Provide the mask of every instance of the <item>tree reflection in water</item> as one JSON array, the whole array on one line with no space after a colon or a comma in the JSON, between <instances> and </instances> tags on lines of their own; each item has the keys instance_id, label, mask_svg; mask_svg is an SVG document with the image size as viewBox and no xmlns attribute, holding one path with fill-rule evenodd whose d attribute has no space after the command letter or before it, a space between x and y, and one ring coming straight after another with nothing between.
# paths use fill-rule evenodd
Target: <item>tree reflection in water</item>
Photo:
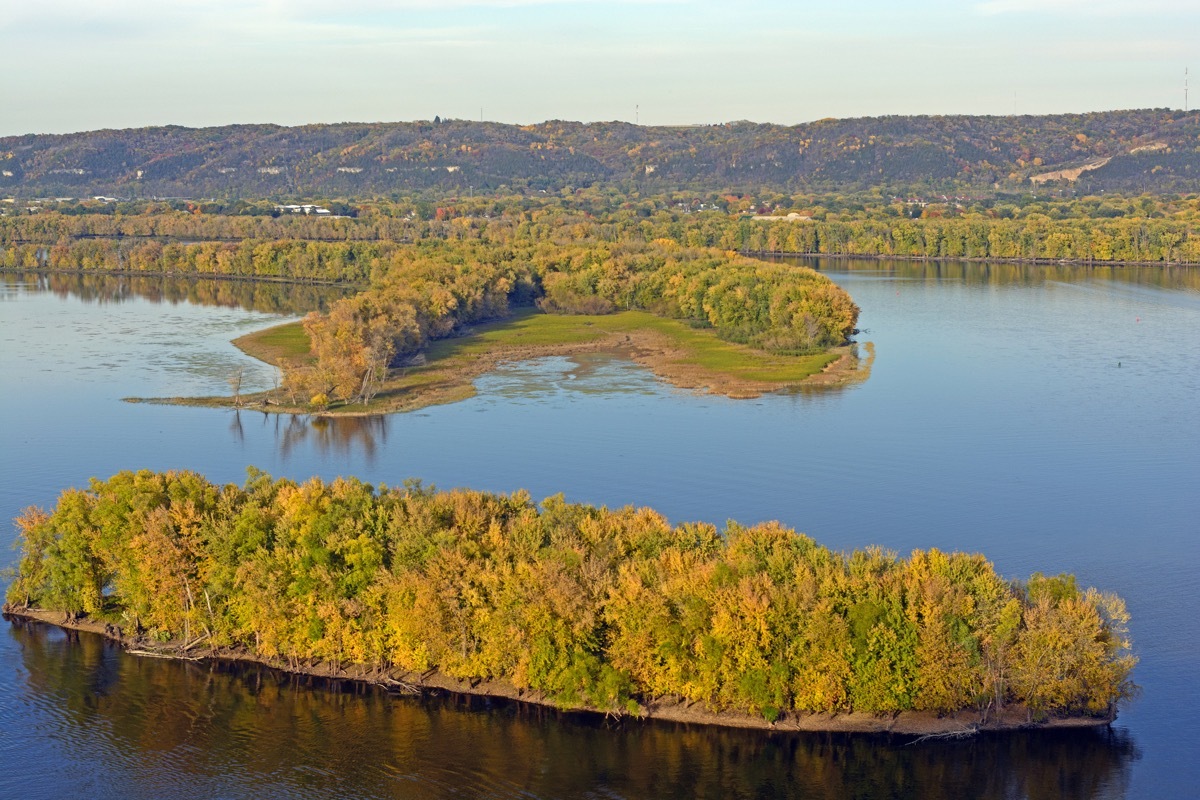
<instances>
[{"instance_id":1,"label":"tree reflection in water","mask_svg":"<svg viewBox=\"0 0 1200 800\"><path fill-rule=\"evenodd\" d=\"M374 465L380 446L386 443L389 424L387 415L327 417L329 416L269 414L263 413L263 426L273 426L280 455L285 462L299 448L310 447L322 456L336 455L340 456L361 455L367 465Z\"/></svg>"},{"instance_id":2,"label":"tree reflection in water","mask_svg":"<svg viewBox=\"0 0 1200 800\"><path fill-rule=\"evenodd\" d=\"M1050 283L1082 283L1099 279L1108 282L1170 290L1200 291L1200 271L1194 266L1123 266L1119 265L1058 263L1040 264L1013 262L947 260L911 260L777 256L772 259L810 267L823 272L853 272L876 273L883 272L906 281L931 282L947 281L972 286L990 285L1003 286L1040 286Z\"/></svg>"},{"instance_id":3,"label":"tree reflection in water","mask_svg":"<svg viewBox=\"0 0 1200 800\"><path fill-rule=\"evenodd\" d=\"M337 299L357 291L352 287L232 279L81 273L2 272L0 282L5 285L30 284L61 297L77 297L87 302L104 303L118 303L138 299L159 303L175 304L184 302L207 306L235 307L257 312L295 316L301 316L311 311L323 311Z\"/></svg>"},{"instance_id":4,"label":"tree reflection in water","mask_svg":"<svg viewBox=\"0 0 1200 800\"><path fill-rule=\"evenodd\" d=\"M345 796L392 798L467 796L678 798L712 797L879 798L959 798L1105 800L1124 797L1137 749L1128 736L1111 730L1051 731L982 735L967 740L911 742L897 737L835 734L777 734L631 721L621 724L519 704L447 695L420 699L391 697L373 687L283 674L255 666L178 662L136 658L93 635L66 636L59 630L28 623L13 623L8 632L21 653L30 695L47 701L20 707L20 718L3 720L8 730L40 730L28 743L28 771L66 795L85 781L92 797L253 796L260 798Z\"/></svg>"}]
</instances>

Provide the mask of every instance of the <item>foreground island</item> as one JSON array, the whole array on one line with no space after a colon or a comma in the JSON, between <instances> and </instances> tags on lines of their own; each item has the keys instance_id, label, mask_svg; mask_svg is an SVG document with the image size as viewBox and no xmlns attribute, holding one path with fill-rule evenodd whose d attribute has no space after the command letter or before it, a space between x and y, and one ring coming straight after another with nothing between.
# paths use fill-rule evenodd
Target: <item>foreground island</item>
<instances>
[{"instance_id":1,"label":"foreground island","mask_svg":"<svg viewBox=\"0 0 1200 800\"><path fill-rule=\"evenodd\" d=\"M607 509L567 503L559 496L534 504L525 492L506 496L463 490L439 492L412 482L401 488L373 487L353 479L297 484L252 470L245 486L217 486L192 472L125 472L63 493L52 512L30 508L18 519L23 552L17 576L9 588L5 613L101 632L144 654L250 660L296 672L369 680L407 691L430 687L507 697L569 709L739 726L939 734L1021 726L1106 724L1133 690L1125 605L1114 595L1077 588L1073 576L1034 576L1022 584L1006 581L979 555L916 550L907 560L877 549L838 554L776 523L719 530L702 522L673 526L651 509Z\"/></svg>"}]
</instances>

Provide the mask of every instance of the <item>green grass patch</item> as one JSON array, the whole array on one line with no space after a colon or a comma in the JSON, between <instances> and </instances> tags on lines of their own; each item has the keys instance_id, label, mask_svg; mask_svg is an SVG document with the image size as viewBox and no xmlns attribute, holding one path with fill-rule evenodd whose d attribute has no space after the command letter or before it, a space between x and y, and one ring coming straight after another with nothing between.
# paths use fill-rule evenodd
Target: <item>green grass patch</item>
<instances>
[{"instance_id":1,"label":"green grass patch","mask_svg":"<svg viewBox=\"0 0 1200 800\"><path fill-rule=\"evenodd\" d=\"M301 320L276 326L248 334L233 340L234 345L250 356L270 364L278 366L285 360L294 359L306 360L311 359L311 342Z\"/></svg>"},{"instance_id":2,"label":"green grass patch","mask_svg":"<svg viewBox=\"0 0 1200 800\"><path fill-rule=\"evenodd\" d=\"M503 361L578 351L580 346L631 354L667 381L685 387L703 387L732 396L755 396L761 392L798 384L841 357L840 351L802 355L772 354L718 338L714 330L640 311L629 311L606 315L552 315L527 308L504 320L475 326L469 335L432 342L425 348L423 364L394 369L383 388L367 405L335 403L326 410L331 414L390 413L461 400L474 395L473 379ZM310 341L300 321L260 330L234 340L234 344L251 356L276 366L285 360L311 360ZM242 397L248 407L290 412L310 410L304 405L294 406L280 391ZM187 405L228 406L231 398L161 398L156 401Z\"/></svg>"},{"instance_id":3,"label":"green grass patch","mask_svg":"<svg viewBox=\"0 0 1200 800\"><path fill-rule=\"evenodd\" d=\"M629 326L626 330L650 330L668 339L671 347L679 350L680 354L675 363L688 365L742 380L778 383L794 383L820 371L827 365L838 358L837 354L825 352L800 356L768 353L743 345L721 340L712 329L693 327L683 321L658 317L644 312L627 312L616 316L629 318L621 322Z\"/></svg>"},{"instance_id":4,"label":"green grass patch","mask_svg":"<svg viewBox=\"0 0 1200 800\"><path fill-rule=\"evenodd\" d=\"M526 348L547 348L588 344L621 334L652 333L660 338L673 364L689 366L741 380L784 384L797 382L819 371L838 357L833 353L798 355L773 354L719 339L711 328L696 328L684 321L660 317L639 310L606 315L554 315L526 309L508 319L476 326L470 335L434 341L425 350L426 366L407 370L392 386L397 389L417 390L439 382L438 367L457 366L472 358L497 355ZM234 340L234 344L253 357L276 365L287 359L311 359L309 339L300 320L254 332Z\"/></svg>"},{"instance_id":5,"label":"green grass patch","mask_svg":"<svg viewBox=\"0 0 1200 800\"><path fill-rule=\"evenodd\" d=\"M675 351L665 357L673 363L719 374L740 380L786 384L797 382L819 371L838 358L838 354L826 352L806 355L776 355L719 339L712 329L693 327L684 321L660 317L641 311L629 311L607 315L554 315L528 311L510 319L478 327L472 335L435 342L425 351L429 367L435 367L438 362L493 354L514 348L566 346L590 343L615 335L648 332L658 335L667 351Z\"/></svg>"},{"instance_id":6,"label":"green grass patch","mask_svg":"<svg viewBox=\"0 0 1200 800\"><path fill-rule=\"evenodd\" d=\"M616 318L637 312L605 316L578 316L554 315L533 311L523 311L508 319L477 326L469 336L435 341L426 348L425 355L429 364L446 359L489 354L499 350L526 347L544 347L583 344L599 340L618 330L614 325Z\"/></svg>"}]
</instances>

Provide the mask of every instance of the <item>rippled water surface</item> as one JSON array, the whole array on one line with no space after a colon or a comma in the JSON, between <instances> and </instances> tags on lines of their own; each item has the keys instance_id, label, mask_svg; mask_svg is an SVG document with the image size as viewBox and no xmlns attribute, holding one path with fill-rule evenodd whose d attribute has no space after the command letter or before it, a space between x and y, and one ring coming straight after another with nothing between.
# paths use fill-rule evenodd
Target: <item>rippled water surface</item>
<instances>
[{"instance_id":1,"label":"rippled water surface","mask_svg":"<svg viewBox=\"0 0 1200 800\"><path fill-rule=\"evenodd\" d=\"M1085 584L1116 591L1130 603L1143 693L1108 732L1010 735L915 745L873 737L777 736L635 724L612 730L601 721L444 698L425 703L304 685L271 674L137 660L87 637L72 642L60 632L11 626L0 642L0 797L423 797L427 796L646 797L1190 797L1200 783L1200 732L1192 723L1200 709L1200 543L1200 281L1193 270L1096 271L975 265L821 265L861 304L863 335L878 351L871 379L851 389L735 401L673 390L630 363L599 357L518 363L479 380L475 399L402 416L334 421L122 403L126 395L223 394L230 373L245 367L249 383L268 386L275 376L231 347L227 340L317 301L241 301L259 311L197 304L212 298L194 290L110 292L0 276L0 405L0 514L9 519L26 504L51 504L60 489L126 468L192 468L217 481L242 481L247 464L294 478L351 474L394 485L413 475L438 485L565 495L574 502L651 505L676 520L781 520L838 549L880 544L901 552L927 546L985 552L1004 575L1071 571Z\"/></svg>"}]
</instances>

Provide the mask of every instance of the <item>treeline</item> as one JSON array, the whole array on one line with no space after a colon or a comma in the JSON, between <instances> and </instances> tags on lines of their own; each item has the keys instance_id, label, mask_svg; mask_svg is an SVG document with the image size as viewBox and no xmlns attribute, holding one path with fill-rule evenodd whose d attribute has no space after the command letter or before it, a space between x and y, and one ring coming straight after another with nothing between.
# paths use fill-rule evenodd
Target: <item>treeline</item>
<instances>
[{"instance_id":1,"label":"treeline","mask_svg":"<svg viewBox=\"0 0 1200 800\"><path fill-rule=\"evenodd\" d=\"M1044 260L1071 260L1094 262L1200 263L1200 236L1194 224L1142 219L1100 220L1051 220L1041 217L1022 219L972 219L912 220L897 222L868 221L811 223L777 222L743 226L732 241L736 249L761 252L897 257Z\"/></svg>"},{"instance_id":2,"label":"treeline","mask_svg":"<svg viewBox=\"0 0 1200 800\"><path fill-rule=\"evenodd\" d=\"M212 241L193 243L173 242L154 239L81 239L63 241L53 245L35 244L0 245L0 268L20 270L47 270L120 272L193 276L225 276L319 282L340 282L362 285L381 275L380 268L402 245L389 241L333 242L297 240L273 240Z\"/></svg>"},{"instance_id":3,"label":"treeline","mask_svg":"<svg viewBox=\"0 0 1200 800\"><path fill-rule=\"evenodd\" d=\"M379 276L377 265L398 247L421 241L479 241L502 245L590 241L611 244L669 240L686 247L715 247L727 250L897 257L1200 263L1200 227L1192 201L1091 204L1084 199L1064 207L1046 203L1034 208L1004 207L967 212L952 206L908 208L900 203L837 211L810 205L802 219L756 219L748 215L712 210L693 212L661 202L596 211L550 202L537 206L481 201L437 208L440 219L390 215L402 209L390 205L352 219L242 217L171 212L149 215L76 217L55 213L0 219L0 268L96 269L219 274L362 282ZM789 206L761 216L782 216ZM1123 212L1117 216L1088 216L1102 212Z\"/></svg>"},{"instance_id":4,"label":"treeline","mask_svg":"<svg viewBox=\"0 0 1200 800\"><path fill-rule=\"evenodd\" d=\"M545 312L563 314L598 314L637 309L711 328L722 338L772 352L809 353L845 343L855 329L859 310L847 293L828 278L806 267L770 264L711 249L687 249L669 240L647 245L564 245L545 243L523 248L494 246L478 242L432 242L393 251L380 285L334 304L328 315L312 314L305 321L316 363L285 366L285 387L294 398L367 402L379 390L389 368L412 358L431 340L452 336L473 322L506 317L511 307L537 303Z\"/></svg>"},{"instance_id":5,"label":"treeline","mask_svg":"<svg viewBox=\"0 0 1200 800\"><path fill-rule=\"evenodd\" d=\"M34 243L53 244L66 240L81 238L149 238L194 241L288 240L337 241L347 240L370 241L388 240L401 241L425 232L422 223L429 220L409 219L403 213L397 218L386 212L366 216L361 219L290 214L279 216L244 216L175 210L160 204L148 204L139 213L113 214L87 213L75 214L52 211L20 216L0 217L0 244Z\"/></svg>"},{"instance_id":6,"label":"treeline","mask_svg":"<svg viewBox=\"0 0 1200 800\"><path fill-rule=\"evenodd\" d=\"M411 482L402 488L374 487L352 479L297 484L252 470L245 486L217 486L190 472L124 472L63 493L50 513L31 507L19 518L22 558L7 598L13 605L87 614L166 640L206 638L214 646L245 647L258 657L297 663L312 660L420 672L435 670L463 680L503 680L563 704L627 713L653 698L673 697L773 719L788 712L937 712L1024 704L1036 715L1060 713L1110 714L1131 689L1127 613L1119 597L1079 588L1070 575L1005 582L980 555L917 550L906 560L874 548L841 555L773 522L752 527L671 524L650 509L599 509L551 498L536 506L524 492L506 496L459 490L440 493Z\"/></svg>"},{"instance_id":7,"label":"treeline","mask_svg":"<svg viewBox=\"0 0 1200 800\"><path fill-rule=\"evenodd\" d=\"M0 243L32 242L53 243L64 237L152 237L194 240L241 238L339 240L401 239L428 224L456 219L490 220L529 219L549 213L574 215L621 223L669 213L672 217L804 213L817 222L944 218L1011 219L1019 217L1043 217L1053 220L1101 220L1118 218L1194 222L1200 220L1200 197L1196 194L1160 194L1078 193L1074 188L1048 192L1043 189L948 196L944 194L902 193L881 186L867 190L784 192L762 187L754 191L673 191L654 194L622 192L613 188L591 187L556 194L507 192L467 195L438 193L333 199L295 196L291 200L345 211L336 215L289 213L272 200L128 200L115 203L88 199L45 199L28 206L0 203Z\"/></svg>"}]
</instances>

